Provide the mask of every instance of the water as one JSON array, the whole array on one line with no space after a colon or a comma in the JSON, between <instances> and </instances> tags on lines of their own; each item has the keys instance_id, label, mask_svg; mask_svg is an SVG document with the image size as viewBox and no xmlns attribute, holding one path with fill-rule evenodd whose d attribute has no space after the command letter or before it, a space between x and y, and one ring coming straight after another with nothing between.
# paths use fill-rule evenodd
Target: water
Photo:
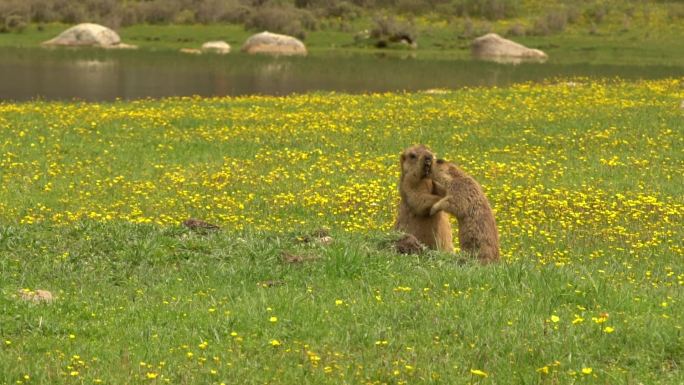
<instances>
[{"instance_id":1,"label":"water","mask_svg":"<svg viewBox=\"0 0 684 385\"><path fill-rule=\"evenodd\" d=\"M194 95L211 96L258 94L275 95L315 91L332 91L357 93L393 91L411 91L435 88L457 88L467 86L503 86L518 82L543 80L560 76L619 77L630 79L672 77L684 77L684 68L671 66L564 64L558 63L507 65L466 60L444 60L362 54L312 55L302 58L251 56L239 53L222 56L209 55L195 56L171 52L129 51L108 51L92 49L56 49L5 48L0 50L0 100L26 101L36 99L105 101L119 99Z\"/></svg>"}]
</instances>

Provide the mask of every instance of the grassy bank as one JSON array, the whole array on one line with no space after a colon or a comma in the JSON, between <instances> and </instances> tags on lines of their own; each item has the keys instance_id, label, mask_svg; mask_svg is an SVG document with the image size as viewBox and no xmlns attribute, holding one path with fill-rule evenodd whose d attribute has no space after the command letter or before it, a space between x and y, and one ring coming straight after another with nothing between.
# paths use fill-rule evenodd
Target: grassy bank
<instances>
[{"instance_id":1,"label":"grassy bank","mask_svg":"<svg viewBox=\"0 0 684 385\"><path fill-rule=\"evenodd\" d=\"M681 80L588 83L579 78L544 84L436 93L364 95L319 94L287 97L191 98L109 103L0 103L0 383L433 383L456 384L570 383L679 384L684 380L682 220L684 213ZM396 202L397 156L402 148L414 142L426 143L444 157L457 161L482 182L496 212L505 262L498 266L458 265L451 255L398 256L388 247ZM222 225L219 232L198 235L177 225L191 215ZM49 289L58 297L51 305L20 301L19 289ZM331 245L297 242L298 236L328 226L334 240ZM305 261L291 264L282 254L303 256Z\"/></svg>"},{"instance_id":2,"label":"grassy bank","mask_svg":"<svg viewBox=\"0 0 684 385\"><path fill-rule=\"evenodd\" d=\"M624 30L617 25L607 24L594 31L587 25L570 26L564 32L545 35L507 36L523 44L541 49L549 54L552 63L630 64L684 66L684 43L680 37L684 34L684 23L669 23L664 20L638 23ZM359 53L393 55L423 59L465 59L470 57L469 44L473 38L492 30L505 36L512 27L529 21L500 21L496 22L456 20L450 23L423 18L414 21L418 45L416 50L398 47L387 49L374 48L371 41L366 42L355 40L355 33L373 28L373 22L369 19L359 20L343 30L332 26L309 32L305 41L311 55L349 54ZM119 28L119 32L126 43L137 45L144 51L176 51L182 48L199 48L203 42L214 40L225 40L231 45L235 54L240 54L239 49L246 39L256 31L246 30L242 25L137 25ZM55 36L69 26L62 24L45 24L39 28L35 25L28 27L24 32L0 34L0 47L17 47L32 48L39 47L40 43Z\"/></svg>"}]
</instances>

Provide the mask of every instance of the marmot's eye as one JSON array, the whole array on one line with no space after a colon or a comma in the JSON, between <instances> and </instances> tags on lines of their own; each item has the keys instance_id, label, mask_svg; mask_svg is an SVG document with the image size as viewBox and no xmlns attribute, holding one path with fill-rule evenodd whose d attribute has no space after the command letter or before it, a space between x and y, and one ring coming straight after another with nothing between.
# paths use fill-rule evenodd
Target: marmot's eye
<instances>
[{"instance_id":1,"label":"marmot's eye","mask_svg":"<svg viewBox=\"0 0 684 385\"><path fill-rule=\"evenodd\" d=\"M416 154L412 153L410 154L409 155L411 159L416 159Z\"/></svg>"}]
</instances>

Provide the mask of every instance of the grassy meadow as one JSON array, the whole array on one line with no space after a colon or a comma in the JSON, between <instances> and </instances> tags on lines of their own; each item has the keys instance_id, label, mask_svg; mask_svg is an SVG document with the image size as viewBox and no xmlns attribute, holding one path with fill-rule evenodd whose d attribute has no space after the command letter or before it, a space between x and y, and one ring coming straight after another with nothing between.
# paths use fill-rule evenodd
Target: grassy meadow
<instances>
[{"instance_id":1,"label":"grassy meadow","mask_svg":"<svg viewBox=\"0 0 684 385\"><path fill-rule=\"evenodd\" d=\"M684 227L684 109L684 83L679 79L592 82L579 78L500 88L476 88L447 91L353 95L318 93L284 97L178 98L100 103L38 101L0 104L0 384L327 384L684 384ZM413 143L427 143L441 156L458 163L482 183L496 213L502 244L503 263L493 266L457 262L458 256L430 252L416 256L398 255L391 250L401 149ZM23 302L19 290L49 289L57 298L51 303ZM190 216L222 226L217 232L196 233L179 225ZM301 242L303 236L324 227L329 229L333 243Z\"/></svg>"}]
</instances>

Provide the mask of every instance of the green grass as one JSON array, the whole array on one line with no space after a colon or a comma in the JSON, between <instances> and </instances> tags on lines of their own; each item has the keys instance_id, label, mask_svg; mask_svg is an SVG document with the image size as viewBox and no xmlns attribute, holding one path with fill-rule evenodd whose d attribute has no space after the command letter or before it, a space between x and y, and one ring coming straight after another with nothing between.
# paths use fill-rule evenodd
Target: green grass
<instances>
[{"instance_id":1,"label":"green grass","mask_svg":"<svg viewBox=\"0 0 684 385\"><path fill-rule=\"evenodd\" d=\"M684 381L683 286L684 171L681 79L590 82L585 79L560 79L554 82L427 93L353 95L316 94L285 97L183 98L108 103L40 102L0 104L0 384L141 383L202 384L238 383L373 384L680 384ZM496 212L504 259L499 265L458 264L459 256L431 252L418 256L399 256L391 250L399 151L412 142L426 143L447 159L455 160L481 182ZM223 227L217 232L197 235L178 224L189 216L204 218ZM22 302L18 290L50 289L58 298L48 305ZM325 225L335 240L330 245L298 243L297 238ZM283 253L307 256L309 261L293 264L282 261Z\"/></svg>"},{"instance_id":2,"label":"green grass","mask_svg":"<svg viewBox=\"0 0 684 385\"><path fill-rule=\"evenodd\" d=\"M648 264L637 260L628 265L613 262L611 256L573 266L541 267L530 259L485 268L472 264L459 267L449 255L398 256L386 249L383 235L348 236L337 234L333 247L296 247L291 236L219 234L200 236L178 228L162 229L144 225L79 223L71 227L6 227L2 229L3 275L1 373L2 382L11 383L29 373L32 383L92 382L101 379L106 383L144 382L148 373L156 373L173 383L333 383L398 382L461 384L480 382L469 370L483 370L490 376L481 383L622 383L677 384L682 382L681 277L679 285L663 270L652 272ZM47 285L56 290L58 301L50 305L25 304L13 298L13 288ZM300 265L287 265L280 260L281 250L304 252L320 259ZM660 264L681 272L681 257L654 254ZM258 283L270 280L281 282L281 286L263 287ZM600 325L591 320L607 312L608 320ZM582 368L592 368L592 375L580 374ZM608 325L616 330L608 335L602 330ZM570 323L579 316L585 320L580 325ZM279 341L282 346L271 347L271 340ZM547 365L549 375L537 372Z\"/></svg>"}]
</instances>

